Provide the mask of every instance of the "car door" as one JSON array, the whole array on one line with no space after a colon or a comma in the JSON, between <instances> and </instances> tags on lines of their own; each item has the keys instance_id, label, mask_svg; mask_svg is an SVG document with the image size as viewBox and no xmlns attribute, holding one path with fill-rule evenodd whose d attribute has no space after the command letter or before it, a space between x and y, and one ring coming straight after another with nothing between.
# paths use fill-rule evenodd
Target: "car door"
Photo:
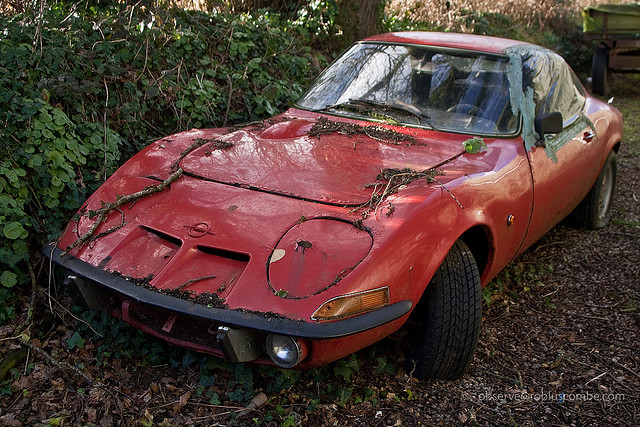
<instances>
[{"instance_id":1,"label":"car door","mask_svg":"<svg viewBox=\"0 0 640 427\"><path fill-rule=\"evenodd\" d=\"M536 108L535 117L556 112L562 113L562 130L555 134L538 135L537 143L529 148L528 153L534 188L534 199L529 228L523 247L527 247L548 231L571 212L587 194L597 175L597 150L595 146L598 142L594 126L584 113L585 93L576 76L559 56L549 53L547 56L524 62L525 72L533 89ZM534 117L524 117L525 120L535 120Z\"/></svg>"}]
</instances>

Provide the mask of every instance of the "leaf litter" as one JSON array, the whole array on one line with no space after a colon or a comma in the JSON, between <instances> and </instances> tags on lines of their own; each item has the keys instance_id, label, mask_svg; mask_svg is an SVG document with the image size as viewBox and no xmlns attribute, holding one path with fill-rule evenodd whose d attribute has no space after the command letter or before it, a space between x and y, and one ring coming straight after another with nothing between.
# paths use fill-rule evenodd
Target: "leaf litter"
<instances>
[{"instance_id":1,"label":"leaf litter","mask_svg":"<svg viewBox=\"0 0 640 427\"><path fill-rule=\"evenodd\" d=\"M350 137L362 135L366 136L377 141L395 145L401 145L401 143L407 141L409 146L415 143L415 139L412 135L408 135L385 127L381 125L369 125L363 126L353 123L334 121L328 119L324 117L319 117L309 131L309 135L319 138L324 135L328 135L336 133Z\"/></svg>"}]
</instances>

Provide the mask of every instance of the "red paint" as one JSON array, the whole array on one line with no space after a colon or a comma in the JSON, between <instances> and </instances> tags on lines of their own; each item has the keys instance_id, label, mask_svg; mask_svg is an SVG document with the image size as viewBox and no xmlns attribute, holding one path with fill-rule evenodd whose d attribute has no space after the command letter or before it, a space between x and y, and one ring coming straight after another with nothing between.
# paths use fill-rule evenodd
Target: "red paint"
<instances>
[{"instance_id":1,"label":"red paint","mask_svg":"<svg viewBox=\"0 0 640 427\"><path fill-rule=\"evenodd\" d=\"M268 279L273 290L286 292L286 298L301 298L311 296L326 290L330 287L338 284L348 273L354 269L368 253L372 245L372 237L367 231L356 228L352 223L327 219L313 219L300 222L290 229L278 243L274 251L279 251L285 255L275 262L273 255L270 261L268 271Z\"/></svg>"},{"instance_id":2,"label":"red paint","mask_svg":"<svg viewBox=\"0 0 640 427\"><path fill-rule=\"evenodd\" d=\"M497 37L472 35L467 34L451 33L423 32L396 32L373 36L364 40L367 41L377 41L390 43L411 44L417 44L448 47L449 48L486 52L500 54L507 48L516 45L522 45L527 43Z\"/></svg>"}]
</instances>

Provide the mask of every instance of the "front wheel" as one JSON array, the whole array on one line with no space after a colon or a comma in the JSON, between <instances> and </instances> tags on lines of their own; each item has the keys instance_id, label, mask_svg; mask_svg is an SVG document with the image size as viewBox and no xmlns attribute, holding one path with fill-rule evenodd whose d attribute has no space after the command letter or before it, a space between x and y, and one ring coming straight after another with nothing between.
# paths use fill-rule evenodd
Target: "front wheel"
<instances>
[{"instance_id":1,"label":"front wheel","mask_svg":"<svg viewBox=\"0 0 640 427\"><path fill-rule=\"evenodd\" d=\"M480 278L477 266L473 255L465 243L458 240L452 248L434 275L423 296L426 312L422 320L423 324L422 338L420 344L413 349L408 368L421 378L431 378L454 379L460 377L466 370L472 361L478 339L482 312Z\"/></svg>"},{"instance_id":2,"label":"front wheel","mask_svg":"<svg viewBox=\"0 0 640 427\"><path fill-rule=\"evenodd\" d=\"M611 151L607 158L595 183L585 198L575 210L573 216L581 226L591 229L601 229L610 222L612 201L616 183L617 171L617 161L615 151Z\"/></svg>"}]
</instances>

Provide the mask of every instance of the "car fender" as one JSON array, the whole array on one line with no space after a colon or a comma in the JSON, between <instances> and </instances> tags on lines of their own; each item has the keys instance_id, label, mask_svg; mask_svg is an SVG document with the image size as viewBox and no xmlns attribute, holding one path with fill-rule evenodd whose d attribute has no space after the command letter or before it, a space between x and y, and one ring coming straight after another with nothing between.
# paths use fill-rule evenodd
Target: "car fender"
<instances>
[{"instance_id":1,"label":"car fender","mask_svg":"<svg viewBox=\"0 0 640 427\"><path fill-rule=\"evenodd\" d=\"M598 170L600 170L611 150L616 150L622 139L623 120L621 112L610 103L606 103L588 96L585 107L585 113L594 124L595 132L597 137L595 142L599 151L599 161Z\"/></svg>"}]
</instances>

